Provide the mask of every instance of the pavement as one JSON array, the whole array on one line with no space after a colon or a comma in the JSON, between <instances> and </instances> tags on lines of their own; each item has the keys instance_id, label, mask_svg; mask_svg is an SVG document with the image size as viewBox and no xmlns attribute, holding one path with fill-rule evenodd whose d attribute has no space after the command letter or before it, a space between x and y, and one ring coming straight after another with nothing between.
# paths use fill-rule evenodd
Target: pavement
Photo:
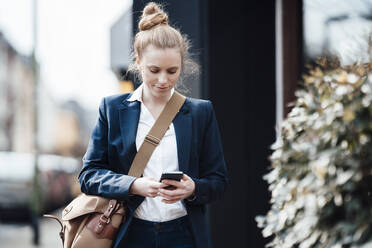
<instances>
[{"instance_id":1,"label":"pavement","mask_svg":"<svg viewBox=\"0 0 372 248\"><path fill-rule=\"evenodd\" d=\"M62 244L61 240L59 236L60 226L57 221L49 219L44 218L40 218L40 243L38 247L32 244L33 233L30 225L22 224L8 224L0 223L0 248L62 248ZM59 210L51 214L55 215L60 216L61 210Z\"/></svg>"}]
</instances>

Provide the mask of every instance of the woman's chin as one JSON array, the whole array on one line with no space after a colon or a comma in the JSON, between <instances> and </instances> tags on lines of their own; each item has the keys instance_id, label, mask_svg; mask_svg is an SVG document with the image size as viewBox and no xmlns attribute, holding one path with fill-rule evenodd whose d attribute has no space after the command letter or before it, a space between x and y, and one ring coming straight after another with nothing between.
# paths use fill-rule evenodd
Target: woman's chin
<instances>
[{"instance_id":1,"label":"woman's chin","mask_svg":"<svg viewBox=\"0 0 372 248\"><path fill-rule=\"evenodd\" d=\"M165 89L160 88L156 88L152 90L154 91L153 92L155 96L165 96L170 94L171 90L170 88L163 88Z\"/></svg>"}]
</instances>

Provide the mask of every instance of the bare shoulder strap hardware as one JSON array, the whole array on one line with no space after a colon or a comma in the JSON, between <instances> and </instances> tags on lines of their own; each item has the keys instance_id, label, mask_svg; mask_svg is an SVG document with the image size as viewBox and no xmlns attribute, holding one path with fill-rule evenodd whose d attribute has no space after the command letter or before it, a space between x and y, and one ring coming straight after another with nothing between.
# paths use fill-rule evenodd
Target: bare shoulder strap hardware
<instances>
[{"instance_id":1,"label":"bare shoulder strap hardware","mask_svg":"<svg viewBox=\"0 0 372 248\"><path fill-rule=\"evenodd\" d=\"M186 100L185 96L182 95L175 91L174 93L164 108L160 115L151 129L148 134L147 134L134 159L130 169L128 175L136 177L141 177L146 166L152 154L156 147L160 142L171 123L174 118Z\"/></svg>"}]
</instances>

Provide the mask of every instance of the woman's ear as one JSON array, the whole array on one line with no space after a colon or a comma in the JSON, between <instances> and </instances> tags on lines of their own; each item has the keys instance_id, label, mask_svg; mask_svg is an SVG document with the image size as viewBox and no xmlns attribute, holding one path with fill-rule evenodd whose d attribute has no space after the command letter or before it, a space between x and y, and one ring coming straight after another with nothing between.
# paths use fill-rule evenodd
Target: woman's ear
<instances>
[{"instance_id":1,"label":"woman's ear","mask_svg":"<svg viewBox=\"0 0 372 248\"><path fill-rule=\"evenodd\" d=\"M136 62L138 66L140 63L140 59L138 55L136 57Z\"/></svg>"}]
</instances>

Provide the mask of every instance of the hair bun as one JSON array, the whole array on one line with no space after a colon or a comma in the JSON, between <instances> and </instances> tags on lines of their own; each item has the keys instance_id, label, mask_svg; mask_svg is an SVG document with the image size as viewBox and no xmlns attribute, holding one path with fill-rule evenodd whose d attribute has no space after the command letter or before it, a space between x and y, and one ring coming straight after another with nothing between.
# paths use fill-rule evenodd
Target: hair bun
<instances>
[{"instance_id":1,"label":"hair bun","mask_svg":"<svg viewBox=\"0 0 372 248\"><path fill-rule=\"evenodd\" d=\"M153 2L149 2L145 7L143 11L141 19L138 26L140 31L143 31L148 30L158 25L163 24L168 24L168 17L167 15L162 9L159 5Z\"/></svg>"}]
</instances>

